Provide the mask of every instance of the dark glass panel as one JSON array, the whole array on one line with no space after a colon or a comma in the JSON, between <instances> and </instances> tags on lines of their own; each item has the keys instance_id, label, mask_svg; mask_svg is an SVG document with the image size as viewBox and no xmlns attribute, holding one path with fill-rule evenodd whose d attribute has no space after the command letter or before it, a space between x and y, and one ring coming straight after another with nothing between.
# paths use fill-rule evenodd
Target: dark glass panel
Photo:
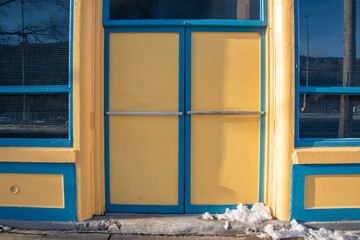
<instances>
[{"instance_id":1,"label":"dark glass panel","mask_svg":"<svg viewBox=\"0 0 360 240\"><path fill-rule=\"evenodd\" d=\"M35 95L13 94L9 95L5 94L0 94L0 138L68 138L69 112L68 113L69 95L67 94L45 94Z\"/></svg>"},{"instance_id":2,"label":"dark glass panel","mask_svg":"<svg viewBox=\"0 0 360 240\"><path fill-rule=\"evenodd\" d=\"M2 1L0 7L0 85L4 86L9 85L13 86L42 85L68 85L69 57L69 0L15 0L13 1Z\"/></svg>"},{"instance_id":3,"label":"dark glass panel","mask_svg":"<svg viewBox=\"0 0 360 240\"><path fill-rule=\"evenodd\" d=\"M300 76L300 86L337 86L356 87L360 86L360 57L357 49L360 49L360 4L352 5L344 5L344 0L329 0L325 1L303 0L299 0L299 34ZM346 25L347 32L353 32L344 38L344 29ZM354 1L346 1L347 4ZM347 14L343 13L347 10Z\"/></svg>"},{"instance_id":4,"label":"dark glass panel","mask_svg":"<svg viewBox=\"0 0 360 240\"><path fill-rule=\"evenodd\" d=\"M360 96L356 95L334 95L312 94L300 94L299 119L299 138L356 138L360 137ZM344 124L340 125L341 118Z\"/></svg>"},{"instance_id":5,"label":"dark glass panel","mask_svg":"<svg viewBox=\"0 0 360 240\"><path fill-rule=\"evenodd\" d=\"M250 20L259 20L260 16L260 0L144 0L110 0L110 19L227 19Z\"/></svg>"}]
</instances>

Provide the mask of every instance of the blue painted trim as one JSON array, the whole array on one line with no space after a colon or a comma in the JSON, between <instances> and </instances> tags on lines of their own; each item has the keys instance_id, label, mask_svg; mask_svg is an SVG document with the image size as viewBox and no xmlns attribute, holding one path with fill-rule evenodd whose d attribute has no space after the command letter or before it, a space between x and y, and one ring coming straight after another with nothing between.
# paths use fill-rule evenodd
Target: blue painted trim
<instances>
[{"instance_id":1,"label":"blue painted trim","mask_svg":"<svg viewBox=\"0 0 360 240\"><path fill-rule=\"evenodd\" d=\"M109 170L110 166L109 161L109 116L105 114L105 182L106 206L106 211L144 213L184 213L184 135L184 116L179 116L179 156L178 200L178 205L133 205L111 204L110 199L110 175ZM105 103L105 112L109 111L109 42L111 33L137 33L162 32L179 33L179 112L183 112L185 99L184 92L184 74L185 70L184 67L185 63L184 52L185 31L184 27L164 27L160 28L150 27L145 28L106 28L105 31Z\"/></svg>"},{"instance_id":2,"label":"blue painted trim","mask_svg":"<svg viewBox=\"0 0 360 240\"><path fill-rule=\"evenodd\" d=\"M64 208L54 208L32 207L10 207L0 206L0 219L13 219L20 220L43 221L77 221L76 204L76 187L75 164L69 163L16 163L0 162L0 173L13 173L36 174L63 174L64 198Z\"/></svg>"},{"instance_id":3,"label":"blue painted trim","mask_svg":"<svg viewBox=\"0 0 360 240\"><path fill-rule=\"evenodd\" d=\"M71 90L70 86L0 86L0 94L44 94L63 93L69 93Z\"/></svg>"},{"instance_id":4,"label":"blue painted trim","mask_svg":"<svg viewBox=\"0 0 360 240\"><path fill-rule=\"evenodd\" d=\"M105 197L106 211L110 211L109 208L111 208L110 199L110 190L109 175L110 177L109 164L109 115L104 114L105 118L104 122L105 154ZM106 28L105 29L105 35L104 50L105 54L104 59L104 111L107 112L109 111L109 50L110 30Z\"/></svg>"},{"instance_id":5,"label":"blue painted trim","mask_svg":"<svg viewBox=\"0 0 360 240\"><path fill-rule=\"evenodd\" d=\"M183 26L187 25L198 26L233 26L244 27L248 26L255 27L267 27L267 0L260 0L260 20L224 20L220 19L216 20L212 19L200 19L196 20L180 19L150 19L128 20L110 20L110 0L103 0L103 19L102 17L103 26L109 28L113 27L126 26L134 27L138 26L141 27L148 26L152 27L171 26Z\"/></svg>"},{"instance_id":6,"label":"blue painted trim","mask_svg":"<svg viewBox=\"0 0 360 240\"><path fill-rule=\"evenodd\" d=\"M0 146L3 147L71 147L70 144L71 144L69 140L67 139L56 139L52 138L48 139L44 138L40 139L39 137L38 139L32 138L0 138Z\"/></svg>"},{"instance_id":7,"label":"blue painted trim","mask_svg":"<svg viewBox=\"0 0 360 240\"><path fill-rule=\"evenodd\" d=\"M296 145L296 147L327 147L325 146L331 147L329 146L338 147L346 147L359 146L360 144L360 139L358 138L345 138L341 139L333 138L334 139L328 138L302 138L302 139L295 141Z\"/></svg>"},{"instance_id":8,"label":"blue painted trim","mask_svg":"<svg viewBox=\"0 0 360 240\"><path fill-rule=\"evenodd\" d=\"M107 204L106 207L106 211L109 212L114 212L135 213L169 213L167 214L184 213L181 210L179 205L129 205L111 204Z\"/></svg>"},{"instance_id":9,"label":"blue painted trim","mask_svg":"<svg viewBox=\"0 0 360 240\"><path fill-rule=\"evenodd\" d=\"M265 180L265 151L266 145L265 141L266 133L265 129L266 125L265 119L265 115L261 115L260 118L260 154L259 159L260 157L259 172L259 202L264 202ZM265 30L262 30L261 33L261 110L262 112L266 112L266 45Z\"/></svg>"},{"instance_id":10,"label":"blue painted trim","mask_svg":"<svg viewBox=\"0 0 360 240\"><path fill-rule=\"evenodd\" d=\"M260 19L266 27L267 25L268 20L267 17L268 17L267 10L268 9L267 6L267 0L261 0L260 11Z\"/></svg>"},{"instance_id":11,"label":"blue painted trim","mask_svg":"<svg viewBox=\"0 0 360 240\"><path fill-rule=\"evenodd\" d=\"M221 26L244 27L261 27L263 28L267 26L263 21L253 20L158 20L111 20L102 25L107 28L118 27L147 27L145 26L154 27L159 27L164 26L171 27L192 26Z\"/></svg>"},{"instance_id":12,"label":"blue painted trim","mask_svg":"<svg viewBox=\"0 0 360 240\"><path fill-rule=\"evenodd\" d=\"M360 95L360 87L306 87L303 86L299 87L299 93L302 94L306 93L313 94L338 94L336 95L345 94Z\"/></svg>"},{"instance_id":13,"label":"blue painted trim","mask_svg":"<svg viewBox=\"0 0 360 240\"><path fill-rule=\"evenodd\" d=\"M360 95L360 87L320 87L312 86L308 87L304 86L300 86L300 72L299 40L299 0L294 0L295 25L295 137L294 141L295 147L343 147L360 146L360 138L300 138L299 133L300 129L299 127L300 123L299 119L300 97L301 94L327 94L338 95L343 94Z\"/></svg>"},{"instance_id":14,"label":"blue painted trim","mask_svg":"<svg viewBox=\"0 0 360 240\"><path fill-rule=\"evenodd\" d=\"M294 0L294 7L295 33L295 140L294 138L295 142L294 141L295 146L298 146L299 136L299 103L300 99L299 90L299 78L300 74L299 71L300 67L299 44L299 33L298 28L299 18L299 14L298 10L299 8L299 4L298 0Z\"/></svg>"},{"instance_id":15,"label":"blue painted trim","mask_svg":"<svg viewBox=\"0 0 360 240\"><path fill-rule=\"evenodd\" d=\"M360 220L360 208L332 208L310 209L304 209L305 180L305 175L335 175L356 174L360 174L360 164L330 164L326 165L293 165L292 168L291 204L290 219L295 219L299 221L328 221L351 220Z\"/></svg>"},{"instance_id":16,"label":"blue painted trim","mask_svg":"<svg viewBox=\"0 0 360 240\"><path fill-rule=\"evenodd\" d=\"M69 92L69 123L68 142L68 147L73 147L73 71L74 67L73 66L74 46L73 42L74 38L74 0L71 0L70 7L70 26L69 33L70 31L69 38L69 84L68 86L70 91Z\"/></svg>"},{"instance_id":17,"label":"blue painted trim","mask_svg":"<svg viewBox=\"0 0 360 240\"><path fill-rule=\"evenodd\" d=\"M68 107L69 115L68 139L42 138L0 138L0 146L3 147L72 147L73 145L73 42L74 20L74 0L70 0L70 8L69 33L69 73L68 85L64 85L34 86L0 86L0 94L45 94L68 93L69 95Z\"/></svg>"},{"instance_id":18,"label":"blue painted trim","mask_svg":"<svg viewBox=\"0 0 360 240\"><path fill-rule=\"evenodd\" d=\"M179 157L178 164L179 162L178 170L179 177L178 188L178 201L179 209L178 209L180 213L184 213L185 209L185 150L185 118L184 114L179 117L179 140L178 145L179 153ZM183 27L179 29L179 112L185 112L185 53L185 30Z\"/></svg>"},{"instance_id":19,"label":"blue painted trim","mask_svg":"<svg viewBox=\"0 0 360 240\"><path fill-rule=\"evenodd\" d=\"M186 59L186 75L185 79L186 93L185 112L191 111L191 33L194 32L257 32L261 34L261 107L260 105L261 111L266 111L266 73L265 30L258 28L245 28L223 27L194 27L186 26L186 54L185 52ZM186 114L185 117L185 144L186 142L185 149L185 213L202 213L206 211L213 212L224 212L228 208L236 208L236 205L192 205L191 202L191 115ZM264 175L265 165L264 161L265 151L265 116L260 116L260 148L259 157L260 161L259 176L259 202L263 202L264 198Z\"/></svg>"},{"instance_id":20,"label":"blue painted trim","mask_svg":"<svg viewBox=\"0 0 360 240\"><path fill-rule=\"evenodd\" d=\"M185 145L184 143L185 149L185 213L191 213L192 208L191 207L191 115L185 114ZM185 42L185 70L186 68L185 77L185 113L191 110L191 29L187 27L185 34L186 39Z\"/></svg>"}]
</instances>

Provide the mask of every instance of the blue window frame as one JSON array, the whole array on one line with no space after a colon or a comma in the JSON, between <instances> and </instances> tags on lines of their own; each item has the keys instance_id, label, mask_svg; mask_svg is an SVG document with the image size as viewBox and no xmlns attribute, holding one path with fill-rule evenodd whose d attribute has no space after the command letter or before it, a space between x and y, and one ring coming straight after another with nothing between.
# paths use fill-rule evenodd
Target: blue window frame
<instances>
[{"instance_id":1,"label":"blue window frame","mask_svg":"<svg viewBox=\"0 0 360 240\"><path fill-rule=\"evenodd\" d=\"M72 74L73 50L73 12L74 4L73 0L63 0L59 1L45 0L34 1L26 0L15 0L13 1L5 1L0 7L0 46L0 146L4 147L11 146L42 147L69 147L73 146L72 133L72 103L73 99L72 86L73 78Z\"/></svg>"},{"instance_id":2,"label":"blue window frame","mask_svg":"<svg viewBox=\"0 0 360 240\"><path fill-rule=\"evenodd\" d=\"M341 0L320 1L300 0L295 0L295 56L296 74L295 140L295 147L347 146L360 146L360 60L356 51L360 44L360 32L356 25L360 25L356 17L360 12L359 6L347 5Z\"/></svg>"},{"instance_id":3,"label":"blue window frame","mask_svg":"<svg viewBox=\"0 0 360 240\"><path fill-rule=\"evenodd\" d=\"M267 26L267 0L251 0L251 2L256 2L256 8L260 11L251 18L251 13L246 17L242 17L237 20L232 16L225 14L225 16L218 13L214 15L210 13L198 14L198 12L191 12L192 10L190 5L204 4L208 7L213 4L217 4L217 0L199 0L193 1L189 0L171 1L179 5L178 8L184 10L176 13L176 10L172 9L173 14L162 15L165 12L158 12L156 16L151 16L143 17L146 15L136 16L132 17L128 15L118 17L111 13L110 8L111 4L126 4L127 0L103 0L103 23L104 27L133 26L177 26L181 25L204 26L238 26L261 27ZM227 13L230 11L227 5L242 1L231 0L219 1L224 5L220 7L222 9ZM151 1L156 5L161 4L161 0ZM141 3L141 0L135 0L137 4ZM168 1L164 1L164 7L166 7ZM220 5L216 5L215 8L218 9ZM134 4L134 0L132 0L130 4ZM149 1L143 1L150 5ZM192 17L196 15L196 19Z\"/></svg>"}]
</instances>

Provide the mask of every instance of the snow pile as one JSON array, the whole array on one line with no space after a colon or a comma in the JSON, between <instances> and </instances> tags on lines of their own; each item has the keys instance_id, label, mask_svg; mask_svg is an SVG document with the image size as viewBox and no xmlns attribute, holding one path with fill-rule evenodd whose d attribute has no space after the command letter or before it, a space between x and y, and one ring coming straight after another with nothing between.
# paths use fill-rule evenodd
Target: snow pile
<instances>
[{"instance_id":1,"label":"snow pile","mask_svg":"<svg viewBox=\"0 0 360 240\"><path fill-rule=\"evenodd\" d=\"M215 219L220 220L226 220L230 222L234 222L235 221L253 225L254 224L260 223L264 221L272 219L272 218L269 207L263 205L265 204L261 203L257 203L253 205L251 209L250 209L246 206L240 203L236 208L237 209L230 210L227 208L225 213L223 214L218 214L212 215L207 212L206 213L202 215L202 219L211 220Z\"/></svg>"},{"instance_id":2,"label":"snow pile","mask_svg":"<svg viewBox=\"0 0 360 240\"><path fill-rule=\"evenodd\" d=\"M320 230L316 230L310 229L308 230L309 234L310 235L305 238L307 240L318 240L316 239L323 240L353 240L360 239L360 237L354 234L350 233L342 233L338 231L333 231L323 228L318 229Z\"/></svg>"},{"instance_id":3,"label":"snow pile","mask_svg":"<svg viewBox=\"0 0 360 240\"><path fill-rule=\"evenodd\" d=\"M299 237L303 237L306 240L353 240L360 239L359 237L351 233L346 233L344 234L340 232L336 231L334 232L330 230L322 228L318 230L308 229L303 225L296 222L296 220L291 220L291 229L282 229L278 231L275 231L272 225L268 224L264 229L266 234L263 233L257 236L263 239L269 239L271 238L275 240L282 239Z\"/></svg>"},{"instance_id":4,"label":"snow pile","mask_svg":"<svg viewBox=\"0 0 360 240\"><path fill-rule=\"evenodd\" d=\"M284 228L276 232L271 224L268 224L264 229L264 230L271 238L275 240L280 239L289 238L300 237L304 237L308 235L308 232L306 227L302 225L297 223L296 220L292 220L291 223L291 228L289 229L284 229ZM266 235L262 234L261 236L259 235L258 237L264 238L268 237Z\"/></svg>"},{"instance_id":5,"label":"snow pile","mask_svg":"<svg viewBox=\"0 0 360 240\"><path fill-rule=\"evenodd\" d=\"M230 228L230 223L227 221L226 221L223 227L225 228L225 230L231 229Z\"/></svg>"}]
</instances>

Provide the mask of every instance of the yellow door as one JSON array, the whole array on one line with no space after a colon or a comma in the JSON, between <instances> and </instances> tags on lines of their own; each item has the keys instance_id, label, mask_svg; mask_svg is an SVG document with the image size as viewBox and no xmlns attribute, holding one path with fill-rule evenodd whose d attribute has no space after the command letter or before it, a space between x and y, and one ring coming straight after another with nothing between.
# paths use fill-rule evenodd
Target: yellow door
<instances>
[{"instance_id":1,"label":"yellow door","mask_svg":"<svg viewBox=\"0 0 360 240\"><path fill-rule=\"evenodd\" d=\"M237 28L218 28L186 27L186 35L184 27L162 28L157 29L148 27L142 32L135 28L107 30L106 35L108 44L106 50L108 54L106 65L108 67L106 101L106 191L107 211L132 212L181 213L222 212L227 208L241 203L252 204L262 200L262 160L264 119L263 78L263 29L252 32L241 31Z\"/></svg>"},{"instance_id":2,"label":"yellow door","mask_svg":"<svg viewBox=\"0 0 360 240\"><path fill-rule=\"evenodd\" d=\"M183 93L178 93L182 90L183 66L179 52L185 49L178 44L183 36L182 31L166 32L155 30L151 32L108 32L108 43L109 61L107 121L108 126L107 159L107 211L144 212L183 212L183 168L183 150L179 150L179 143L180 131L183 127Z\"/></svg>"},{"instance_id":3,"label":"yellow door","mask_svg":"<svg viewBox=\"0 0 360 240\"><path fill-rule=\"evenodd\" d=\"M191 70L187 77L188 94L191 98L187 98L186 109L187 113L186 120L188 148L186 159L187 163L186 170L190 171L187 181L186 211L195 213L207 211L214 212L222 212L227 207L241 203L246 204L253 204L261 200L260 174L261 143L260 138L264 112L262 111L261 86L261 32L239 32L235 30L229 32L219 29L215 32L188 28L186 33L187 37L187 65Z\"/></svg>"}]
</instances>

